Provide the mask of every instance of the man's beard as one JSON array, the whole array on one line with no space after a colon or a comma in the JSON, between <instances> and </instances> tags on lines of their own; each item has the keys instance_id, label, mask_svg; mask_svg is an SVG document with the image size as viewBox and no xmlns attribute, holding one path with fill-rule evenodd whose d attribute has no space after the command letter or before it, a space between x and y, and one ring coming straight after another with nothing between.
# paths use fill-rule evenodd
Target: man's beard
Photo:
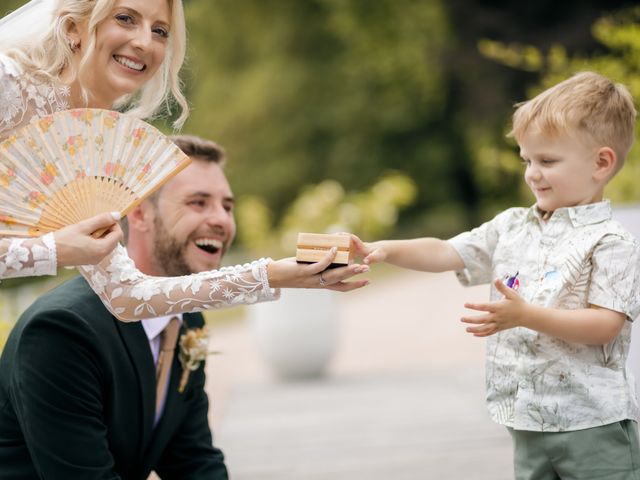
<instances>
[{"instance_id":1,"label":"man's beard","mask_svg":"<svg viewBox=\"0 0 640 480\"><path fill-rule=\"evenodd\" d=\"M185 251L188 245L189 239L183 243L180 243L174 238L170 234L165 227L161 218L156 215L154 222L155 232L153 253L156 264L164 270L164 274L168 276L181 276L195 273L187 263L185 257Z\"/></svg>"}]
</instances>

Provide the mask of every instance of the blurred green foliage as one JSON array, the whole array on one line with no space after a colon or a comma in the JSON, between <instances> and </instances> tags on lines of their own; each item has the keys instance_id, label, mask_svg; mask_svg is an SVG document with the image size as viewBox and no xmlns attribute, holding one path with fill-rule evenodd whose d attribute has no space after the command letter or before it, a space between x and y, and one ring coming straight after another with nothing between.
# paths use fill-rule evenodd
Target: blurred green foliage
<instances>
[{"instance_id":1,"label":"blurred green foliage","mask_svg":"<svg viewBox=\"0 0 640 480\"><path fill-rule=\"evenodd\" d=\"M219 141L231 157L227 170L240 204L248 202L256 207L238 209L241 245L261 243L246 232L267 232L272 227L286 231L292 203L330 178L348 192L365 191L391 169L405 173L417 186L414 202L404 205L392 230L362 233L369 241L384 233L391 236L451 235L478 223L511 204L528 204L533 200L523 186L521 168L513 146L505 138L512 104L526 97L525 86L536 81L549 61L559 62L556 46L543 55L543 47L523 43L518 36L543 45L555 42L574 50L592 52L596 46L588 28L604 8L613 8L625 2L592 0L526 3L513 1L431 0L190 0L185 4L190 36L187 88L193 112L184 130ZM505 68L486 59L499 57L502 64L519 69ZM513 49L505 38L528 45ZM322 221L311 230L327 228ZM494 38L479 43L478 38Z\"/></svg>"},{"instance_id":2,"label":"blurred green foliage","mask_svg":"<svg viewBox=\"0 0 640 480\"><path fill-rule=\"evenodd\" d=\"M400 171L417 181L418 190L414 207L418 212L445 203L465 203L471 182L460 179L471 174L459 132L449 120L451 88L445 58L447 46L455 43L447 13L440 0L379 0L374 2L366 0L192 0L186 5L190 36L188 94L194 110L184 130L220 141L232 157L226 169L236 194L258 196L279 224L298 195L330 178L350 191L361 191L378 182L389 168ZM474 197L465 206L472 209ZM456 211L465 216L466 207ZM241 243L250 238L242 234Z\"/></svg>"},{"instance_id":3,"label":"blurred green foliage","mask_svg":"<svg viewBox=\"0 0 640 480\"><path fill-rule=\"evenodd\" d=\"M334 180L325 180L316 185L306 187L300 195L290 204L278 226L272 224L273 214L267 205L258 196L245 196L240 200L237 211L239 223L238 228L241 241L244 246L261 255L291 255L299 232L333 233L343 231L353 232L367 238L375 238L389 234L396 224L399 210L413 202L417 189L413 181L407 176L397 172L390 172L385 175L370 188L362 192L346 192L342 186Z\"/></svg>"},{"instance_id":4,"label":"blurred green foliage","mask_svg":"<svg viewBox=\"0 0 640 480\"><path fill-rule=\"evenodd\" d=\"M539 72L542 80L529 90L529 98L578 72L588 70L595 71L627 86L635 99L640 99L640 7L631 7L603 17L595 22L592 29L593 36L606 48L593 55L570 55L562 45L553 45L546 53L532 46L516 45L487 40L479 41L479 50L487 57L514 68ZM640 189L637 184L640 177L640 149L637 142L628 155L624 168L616 175L607 188L606 194L613 202L628 203L640 201ZM511 176L515 162L509 159L516 156L512 149L508 151L497 145L486 145L476 158L479 174L491 171L496 178ZM640 124L636 122L636 139L640 133Z\"/></svg>"}]
</instances>

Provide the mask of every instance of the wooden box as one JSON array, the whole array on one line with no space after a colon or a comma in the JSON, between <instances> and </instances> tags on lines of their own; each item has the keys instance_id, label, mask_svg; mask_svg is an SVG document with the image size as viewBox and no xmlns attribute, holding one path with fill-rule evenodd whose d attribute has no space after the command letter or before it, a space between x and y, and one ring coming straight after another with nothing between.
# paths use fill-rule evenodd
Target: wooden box
<instances>
[{"instance_id":1,"label":"wooden box","mask_svg":"<svg viewBox=\"0 0 640 480\"><path fill-rule=\"evenodd\" d=\"M349 264L353 259L353 252L351 236L347 234L327 234L305 233L299 233L297 241L296 260L301 263L314 263L320 261L330 248L335 246L338 250L331 266L341 266Z\"/></svg>"}]
</instances>

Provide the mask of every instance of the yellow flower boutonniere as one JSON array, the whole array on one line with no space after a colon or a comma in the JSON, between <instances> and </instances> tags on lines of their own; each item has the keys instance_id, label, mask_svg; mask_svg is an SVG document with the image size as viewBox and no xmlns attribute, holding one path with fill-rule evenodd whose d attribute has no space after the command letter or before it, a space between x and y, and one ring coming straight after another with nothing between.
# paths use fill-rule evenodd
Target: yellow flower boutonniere
<instances>
[{"instance_id":1,"label":"yellow flower boutonniere","mask_svg":"<svg viewBox=\"0 0 640 480\"><path fill-rule=\"evenodd\" d=\"M179 392L182 393L186 386L191 371L195 371L206 358L208 354L213 353L208 351L209 333L207 327L190 329L180 336L179 345L180 349L179 354L179 358L183 371L179 386Z\"/></svg>"}]
</instances>

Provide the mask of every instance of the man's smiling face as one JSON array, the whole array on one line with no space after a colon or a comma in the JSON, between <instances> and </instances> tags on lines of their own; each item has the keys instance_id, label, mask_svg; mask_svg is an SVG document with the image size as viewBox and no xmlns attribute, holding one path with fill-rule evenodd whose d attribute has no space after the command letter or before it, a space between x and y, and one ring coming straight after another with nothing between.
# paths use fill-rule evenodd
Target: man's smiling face
<instances>
[{"instance_id":1,"label":"man's smiling face","mask_svg":"<svg viewBox=\"0 0 640 480\"><path fill-rule=\"evenodd\" d=\"M152 231L155 263L163 269L165 275L174 276L185 275L219 268L221 260L234 238L236 229L233 213L234 199L228 182L220 166L216 163L193 158L193 163L186 168L164 186L159 195L154 211L154 219Z\"/></svg>"}]
</instances>

